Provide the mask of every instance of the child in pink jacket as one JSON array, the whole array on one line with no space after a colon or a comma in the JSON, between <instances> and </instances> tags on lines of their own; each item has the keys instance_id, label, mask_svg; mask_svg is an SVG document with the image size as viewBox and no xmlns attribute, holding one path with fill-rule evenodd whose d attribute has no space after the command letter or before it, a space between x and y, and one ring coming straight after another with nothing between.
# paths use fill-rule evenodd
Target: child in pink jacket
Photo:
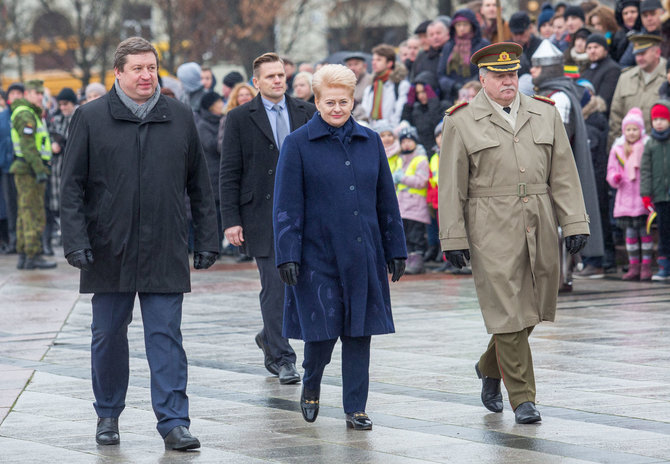
<instances>
[{"instance_id":1,"label":"child in pink jacket","mask_svg":"<svg viewBox=\"0 0 670 464\"><path fill-rule=\"evenodd\" d=\"M625 231L626 248L629 261L629 270L622 276L623 280L651 280L652 275L651 267L653 239L646 229L646 219L649 212L645 207L640 196L640 164L647 136L645 133L643 115L639 108L633 107L622 120L622 135L614 142L609 157L607 171L607 181L613 188L617 189L613 214L618 227Z\"/></svg>"}]
</instances>

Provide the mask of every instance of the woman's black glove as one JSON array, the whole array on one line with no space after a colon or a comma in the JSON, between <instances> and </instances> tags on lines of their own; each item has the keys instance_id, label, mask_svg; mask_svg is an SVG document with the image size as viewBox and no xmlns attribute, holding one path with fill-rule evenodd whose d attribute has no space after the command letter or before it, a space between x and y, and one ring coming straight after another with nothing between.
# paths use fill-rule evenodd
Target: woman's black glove
<instances>
[{"instance_id":1,"label":"woman's black glove","mask_svg":"<svg viewBox=\"0 0 670 464\"><path fill-rule=\"evenodd\" d=\"M279 268L280 278L286 285L293 286L297 284L299 273L299 264L295 262L289 262L280 265Z\"/></svg>"},{"instance_id":2,"label":"woman's black glove","mask_svg":"<svg viewBox=\"0 0 670 464\"><path fill-rule=\"evenodd\" d=\"M76 250L68 254L66 257L67 262L72 266L84 271L89 270L90 266L94 261L94 260L91 248Z\"/></svg>"},{"instance_id":3,"label":"woman's black glove","mask_svg":"<svg viewBox=\"0 0 670 464\"><path fill-rule=\"evenodd\" d=\"M219 253L215 253L206 251L199 252L197 250L194 254L194 269L207 269L215 263Z\"/></svg>"},{"instance_id":4,"label":"woman's black glove","mask_svg":"<svg viewBox=\"0 0 670 464\"><path fill-rule=\"evenodd\" d=\"M392 282L396 282L404 275L406 264L406 258L394 258L387 262L388 268L388 272L392 275L392 279L391 277Z\"/></svg>"},{"instance_id":5,"label":"woman's black glove","mask_svg":"<svg viewBox=\"0 0 670 464\"><path fill-rule=\"evenodd\" d=\"M444 251L444 256L452 265L458 269L460 269L467 265L467 262L470 258L469 249L465 249L463 250L452 250Z\"/></svg>"},{"instance_id":6,"label":"woman's black glove","mask_svg":"<svg viewBox=\"0 0 670 464\"><path fill-rule=\"evenodd\" d=\"M587 242L588 236L589 235L583 234L574 235L565 237L565 245L568 252L572 255L576 254L584 248Z\"/></svg>"}]
</instances>

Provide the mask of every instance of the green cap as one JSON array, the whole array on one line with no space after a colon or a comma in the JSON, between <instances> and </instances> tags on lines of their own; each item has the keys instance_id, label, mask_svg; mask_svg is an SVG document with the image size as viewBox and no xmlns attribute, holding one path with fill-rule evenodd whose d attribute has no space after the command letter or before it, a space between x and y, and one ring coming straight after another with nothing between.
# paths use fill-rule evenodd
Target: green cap
<instances>
[{"instance_id":1,"label":"green cap","mask_svg":"<svg viewBox=\"0 0 670 464\"><path fill-rule=\"evenodd\" d=\"M40 93L44 93L44 80L35 79L34 80L30 80L25 83L25 89L26 91L30 90L34 90Z\"/></svg>"}]
</instances>

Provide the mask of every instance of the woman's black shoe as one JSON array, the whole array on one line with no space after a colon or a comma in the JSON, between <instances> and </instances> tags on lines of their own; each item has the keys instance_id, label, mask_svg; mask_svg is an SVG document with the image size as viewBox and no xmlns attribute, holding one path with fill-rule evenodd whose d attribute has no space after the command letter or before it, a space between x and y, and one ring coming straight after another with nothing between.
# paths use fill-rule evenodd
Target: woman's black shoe
<instances>
[{"instance_id":1,"label":"woman's black shoe","mask_svg":"<svg viewBox=\"0 0 670 464\"><path fill-rule=\"evenodd\" d=\"M365 412L355 412L351 414L346 413L346 423L348 428L352 428L358 430L372 430L372 422L368 416Z\"/></svg>"},{"instance_id":2,"label":"woman's black shoe","mask_svg":"<svg viewBox=\"0 0 670 464\"><path fill-rule=\"evenodd\" d=\"M301 410L304 419L308 422L314 422L318 416L319 408L319 392L315 393L308 390L306 395L305 388L303 384L300 402Z\"/></svg>"}]
</instances>

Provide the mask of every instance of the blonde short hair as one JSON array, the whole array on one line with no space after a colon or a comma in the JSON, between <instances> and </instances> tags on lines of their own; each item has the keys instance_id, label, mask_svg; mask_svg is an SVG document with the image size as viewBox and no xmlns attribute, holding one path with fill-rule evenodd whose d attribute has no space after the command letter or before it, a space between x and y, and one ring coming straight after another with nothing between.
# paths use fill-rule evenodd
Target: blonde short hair
<instances>
[{"instance_id":1,"label":"blonde short hair","mask_svg":"<svg viewBox=\"0 0 670 464\"><path fill-rule=\"evenodd\" d=\"M356 85L357 80L355 74L346 66L339 64L327 64L322 67L313 75L312 82L312 88L316 98L320 98L320 95L323 88L328 87L342 87L349 91L353 97L353 95Z\"/></svg>"}]
</instances>

